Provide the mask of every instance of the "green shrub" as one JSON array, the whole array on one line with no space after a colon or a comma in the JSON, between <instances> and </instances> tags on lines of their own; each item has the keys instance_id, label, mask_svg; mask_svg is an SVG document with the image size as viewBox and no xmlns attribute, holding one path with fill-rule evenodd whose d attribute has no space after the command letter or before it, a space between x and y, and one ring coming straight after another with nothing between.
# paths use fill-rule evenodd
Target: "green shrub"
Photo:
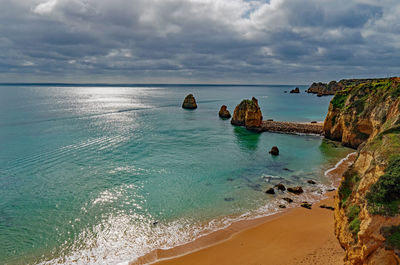
<instances>
[{"instance_id":1,"label":"green shrub","mask_svg":"<svg viewBox=\"0 0 400 265\"><path fill-rule=\"evenodd\" d=\"M357 218L360 212L360 207L358 206L359 205L354 204L350 205L347 209L347 215L349 219L349 221L351 221Z\"/></svg>"},{"instance_id":2,"label":"green shrub","mask_svg":"<svg viewBox=\"0 0 400 265\"><path fill-rule=\"evenodd\" d=\"M348 92L347 90L343 90L338 92L337 92L334 97L331 101L331 105L332 104L334 108L343 108L345 104L346 100L348 96Z\"/></svg>"},{"instance_id":3,"label":"green shrub","mask_svg":"<svg viewBox=\"0 0 400 265\"><path fill-rule=\"evenodd\" d=\"M395 155L390 158L384 175L380 177L376 183L372 185L370 190L366 196L368 202L369 210L372 214L377 214L393 216L399 213L400 199L400 155Z\"/></svg>"},{"instance_id":4,"label":"green shrub","mask_svg":"<svg viewBox=\"0 0 400 265\"><path fill-rule=\"evenodd\" d=\"M386 239L385 244L388 249L400 249L400 226L394 226L390 227L384 227L381 229L381 233L385 238Z\"/></svg>"},{"instance_id":5,"label":"green shrub","mask_svg":"<svg viewBox=\"0 0 400 265\"><path fill-rule=\"evenodd\" d=\"M359 186L358 185L360 178L356 171L355 171L351 168L344 173L344 178L339 188L338 192L341 203L343 205L345 204L348 198L351 194L355 186Z\"/></svg>"},{"instance_id":6,"label":"green shrub","mask_svg":"<svg viewBox=\"0 0 400 265\"><path fill-rule=\"evenodd\" d=\"M358 234L358 233L360 230L360 226L361 222L357 216L356 218L349 223L349 228L350 232L354 235Z\"/></svg>"}]
</instances>

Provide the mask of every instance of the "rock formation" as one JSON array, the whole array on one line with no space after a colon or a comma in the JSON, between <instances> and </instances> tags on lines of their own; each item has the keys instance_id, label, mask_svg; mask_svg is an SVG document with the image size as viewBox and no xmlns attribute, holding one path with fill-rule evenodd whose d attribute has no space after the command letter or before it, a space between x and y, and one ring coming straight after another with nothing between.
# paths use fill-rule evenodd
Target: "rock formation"
<instances>
[{"instance_id":1,"label":"rock formation","mask_svg":"<svg viewBox=\"0 0 400 265\"><path fill-rule=\"evenodd\" d=\"M223 105L222 105L219 112L219 117L223 119L229 119L231 116L230 112L227 110L227 106Z\"/></svg>"},{"instance_id":2,"label":"rock formation","mask_svg":"<svg viewBox=\"0 0 400 265\"><path fill-rule=\"evenodd\" d=\"M275 156L279 155L279 150L277 146L273 146L269 152L270 154Z\"/></svg>"},{"instance_id":3,"label":"rock formation","mask_svg":"<svg viewBox=\"0 0 400 265\"><path fill-rule=\"evenodd\" d=\"M287 188L287 191L295 194L298 195L304 192L302 188L303 187L297 186L295 187L293 187Z\"/></svg>"},{"instance_id":4,"label":"rock formation","mask_svg":"<svg viewBox=\"0 0 400 265\"><path fill-rule=\"evenodd\" d=\"M335 233L345 251L345 265L377 264L381 265L400 264L400 207L400 78L391 78L389 79L357 81L352 85L337 93L331 102L324 126L325 137L334 140L340 141L345 145L358 149L355 161L343 175L341 184L338 190L338 194L335 198Z\"/></svg>"},{"instance_id":5,"label":"rock formation","mask_svg":"<svg viewBox=\"0 0 400 265\"><path fill-rule=\"evenodd\" d=\"M187 109L196 109L197 107L196 101L193 95L191 94L190 94L186 96L182 105L182 108Z\"/></svg>"},{"instance_id":6,"label":"rock formation","mask_svg":"<svg viewBox=\"0 0 400 265\"><path fill-rule=\"evenodd\" d=\"M248 129L258 130L261 126L262 120L262 115L257 99L253 97L252 100L243 100L240 104L236 106L233 116L231 120L231 124L234 125L240 126L244 126Z\"/></svg>"},{"instance_id":7,"label":"rock formation","mask_svg":"<svg viewBox=\"0 0 400 265\"><path fill-rule=\"evenodd\" d=\"M338 82L334 81L329 82L327 85L327 83L317 82L319 83L314 83L305 91L308 93L313 93L319 95L317 96L333 95L337 92L342 90L349 86L353 86L372 81L379 81L384 79L343 79Z\"/></svg>"},{"instance_id":8,"label":"rock formation","mask_svg":"<svg viewBox=\"0 0 400 265\"><path fill-rule=\"evenodd\" d=\"M290 91L290 93L300 93L300 91L298 87L296 87L296 88Z\"/></svg>"}]
</instances>

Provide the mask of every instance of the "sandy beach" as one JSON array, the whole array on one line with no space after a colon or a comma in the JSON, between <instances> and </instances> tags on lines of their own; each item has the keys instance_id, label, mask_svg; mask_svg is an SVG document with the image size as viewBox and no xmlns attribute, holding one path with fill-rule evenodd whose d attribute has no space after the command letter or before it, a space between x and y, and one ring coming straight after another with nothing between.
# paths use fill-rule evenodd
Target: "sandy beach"
<instances>
[{"instance_id":1,"label":"sandy beach","mask_svg":"<svg viewBox=\"0 0 400 265\"><path fill-rule=\"evenodd\" d=\"M333 206L333 202L336 191L326 193L327 198L313 205L311 210L300 207L290 209L282 213L267 217L254 220L235 223L226 229L214 233L182 246L166 250L157 250L131 264L139 264L176 265L183 264L200 265L215 264L224 265L247 264L251 265L266 264L282 265L297 264L316 264L335 265L343 264L344 252L334 234L333 228L334 224L333 211L319 207L323 205ZM337 186L341 176L355 156L353 154L336 168L329 170L332 175Z\"/></svg>"}]
</instances>

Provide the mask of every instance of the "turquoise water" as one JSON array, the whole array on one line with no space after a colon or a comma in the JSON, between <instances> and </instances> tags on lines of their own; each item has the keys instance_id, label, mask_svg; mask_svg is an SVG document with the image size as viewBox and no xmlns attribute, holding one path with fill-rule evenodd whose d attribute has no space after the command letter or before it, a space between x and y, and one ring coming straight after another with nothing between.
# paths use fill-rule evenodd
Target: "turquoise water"
<instances>
[{"instance_id":1,"label":"turquoise water","mask_svg":"<svg viewBox=\"0 0 400 265\"><path fill-rule=\"evenodd\" d=\"M286 86L176 86L171 85L137 86L0 86L0 263L13 264L59 263L74 264L116 264L131 260L159 247L166 248L189 241L207 232L223 227L234 220L269 214L277 210L277 196L266 195L264 191L273 184L281 182L291 185L302 184L308 193L299 199L316 199L330 183L324 172L350 151L316 136L303 136L268 133L256 134L239 127L233 127L228 120L220 120L217 114L221 105L225 104L231 112L242 99L254 96L258 99L265 119L296 121L324 120L331 97L318 97L304 93L296 95L282 92L294 87ZM181 103L188 93L194 93L199 107L195 110L182 110ZM273 145L277 145L282 154L273 158L267 153ZM309 187L304 183L311 178L321 183L316 187ZM302 92L307 88L300 85Z\"/></svg>"}]
</instances>

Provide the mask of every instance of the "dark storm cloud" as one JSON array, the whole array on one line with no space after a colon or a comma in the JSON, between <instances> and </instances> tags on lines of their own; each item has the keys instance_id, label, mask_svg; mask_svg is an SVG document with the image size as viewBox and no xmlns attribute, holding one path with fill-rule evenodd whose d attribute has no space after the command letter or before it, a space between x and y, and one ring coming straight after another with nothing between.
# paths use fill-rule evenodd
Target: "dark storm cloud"
<instances>
[{"instance_id":1,"label":"dark storm cloud","mask_svg":"<svg viewBox=\"0 0 400 265\"><path fill-rule=\"evenodd\" d=\"M308 82L315 79L322 80L337 79L342 77L395 75L399 73L400 25L400 5L397 1L341 0L337 1L315 0L256 0L250 1L238 0L66 0L0 0L0 81L13 81L17 77L25 81L142 82L252 82L256 83L277 82Z\"/></svg>"}]
</instances>

